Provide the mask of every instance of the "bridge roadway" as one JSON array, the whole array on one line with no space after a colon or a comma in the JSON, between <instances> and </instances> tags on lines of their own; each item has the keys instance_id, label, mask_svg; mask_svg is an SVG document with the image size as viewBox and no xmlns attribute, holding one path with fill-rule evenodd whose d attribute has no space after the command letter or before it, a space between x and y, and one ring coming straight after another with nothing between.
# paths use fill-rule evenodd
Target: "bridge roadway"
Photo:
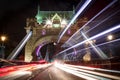
<instances>
[{"instance_id":1,"label":"bridge roadway","mask_svg":"<svg viewBox=\"0 0 120 80\"><path fill-rule=\"evenodd\" d=\"M114 71L108 70L97 68L93 68L81 66L70 65L68 64L53 62L55 63L39 64L32 64L17 66L8 67L4 68L0 68L0 80L87 80L85 79L90 80L120 80L120 71Z\"/></svg>"}]
</instances>

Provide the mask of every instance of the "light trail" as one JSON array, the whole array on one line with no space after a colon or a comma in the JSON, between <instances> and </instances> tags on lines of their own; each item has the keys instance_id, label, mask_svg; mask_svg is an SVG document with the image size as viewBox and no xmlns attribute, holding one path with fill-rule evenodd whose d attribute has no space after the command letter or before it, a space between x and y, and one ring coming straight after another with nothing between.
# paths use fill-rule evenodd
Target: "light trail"
<instances>
[{"instance_id":1,"label":"light trail","mask_svg":"<svg viewBox=\"0 0 120 80\"><path fill-rule=\"evenodd\" d=\"M109 72L120 73L120 71L112 70L105 69L97 68L90 67L82 66L78 66L66 64L65 65L72 67L85 69L89 70L93 70L104 71Z\"/></svg>"},{"instance_id":2,"label":"light trail","mask_svg":"<svg viewBox=\"0 0 120 80\"><path fill-rule=\"evenodd\" d=\"M42 45L39 45L39 46L36 52L36 54L38 57L40 53L39 52L40 48L41 50Z\"/></svg>"},{"instance_id":3,"label":"light trail","mask_svg":"<svg viewBox=\"0 0 120 80\"><path fill-rule=\"evenodd\" d=\"M89 32L98 26L112 17L119 12L120 12L120 10L116 11L115 13L111 13L111 15L108 15L110 16L106 18L101 20L102 21L98 23L98 24L91 28L87 31L84 33L88 33Z\"/></svg>"},{"instance_id":4,"label":"light trail","mask_svg":"<svg viewBox=\"0 0 120 80\"><path fill-rule=\"evenodd\" d=\"M112 2L108 5L102 10L91 19L84 25L77 31L64 43L68 43L73 37L74 36L78 33L81 31L79 30L81 30L85 27L90 23L97 17L102 13L105 11L115 3L119 0L113 0L113 2Z\"/></svg>"},{"instance_id":5,"label":"light trail","mask_svg":"<svg viewBox=\"0 0 120 80\"><path fill-rule=\"evenodd\" d=\"M85 71L85 67L84 69L80 69L79 67L79 69L71 66L64 65L64 68L65 66L68 70L68 68L73 70L83 72L92 74L105 77L108 78L115 79L116 80L120 79L120 77L107 74L98 72L86 70Z\"/></svg>"},{"instance_id":6,"label":"light trail","mask_svg":"<svg viewBox=\"0 0 120 80\"><path fill-rule=\"evenodd\" d=\"M76 56L77 53L75 47L74 49L74 53Z\"/></svg>"},{"instance_id":7,"label":"light trail","mask_svg":"<svg viewBox=\"0 0 120 80\"><path fill-rule=\"evenodd\" d=\"M69 28L70 28L71 25L76 19L84 10L90 3L92 0L86 0L86 1L79 10L74 16L67 26L60 35L57 42L58 44L60 41L60 40L67 30Z\"/></svg>"},{"instance_id":8,"label":"light trail","mask_svg":"<svg viewBox=\"0 0 120 80\"><path fill-rule=\"evenodd\" d=\"M18 71L13 74L22 75L23 75L27 74L32 75L32 72L30 71Z\"/></svg>"},{"instance_id":9,"label":"light trail","mask_svg":"<svg viewBox=\"0 0 120 80\"><path fill-rule=\"evenodd\" d=\"M98 80L95 78L93 78L93 76L89 74L81 72L76 71L68 68L66 68L62 65L58 63L55 63L55 67L56 67L64 71L79 77L84 79L91 80ZM91 78L91 76L92 76L92 77Z\"/></svg>"},{"instance_id":10,"label":"light trail","mask_svg":"<svg viewBox=\"0 0 120 80\"><path fill-rule=\"evenodd\" d=\"M67 66L64 64L64 65L57 63L56 62L55 66L60 69L64 71L74 75L80 77L84 79L91 80L100 80L98 79L103 80L110 80L107 78L103 78L105 77L98 76L88 73L90 71L86 71L81 69L74 68Z\"/></svg>"},{"instance_id":11,"label":"light trail","mask_svg":"<svg viewBox=\"0 0 120 80\"><path fill-rule=\"evenodd\" d=\"M101 22L97 23L98 24L91 28L87 31L84 32L86 34L91 31L98 26L112 17L113 17L114 15L117 14L120 10L117 11L113 13L111 13L111 15L109 17L105 18L105 19L101 20ZM72 41L75 42L82 36L81 35L73 39L72 39L72 41L69 41L69 43L67 42L64 45L67 43L67 44L72 43ZM75 44L75 43L74 43ZM63 45L62 45L63 46ZM65 46L64 46L65 47Z\"/></svg>"},{"instance_id":12,"label":"light trail","mask_svg":"<svg viewBox=\"0 0 120 80\"><path fill-rule=\"evenodd\" d=\"M17 80L17 78L20 78L18 77L26 75L31 76L32 74L32 72L30 71L25 71L17 70L15 71L14 71L10 73L9 72L6 76L0 77L0 80Z\"/></svg>"},{"instance_id":13,"label":"light trail","mask_svg":"<svg viewBox=\"0 0 120 80\"><path fill-rule=\"evenodd\" d=\"M120 24L116 26L102 32L94 36L89 38L88 40L93 40L106 34L111 32L120 28ZM71 47L60 52L56 55L56 56L66 51L78 46L85 43L86 42L88 41L86 40L85 40L81 42L75 45L74 45Z\"/></svg>"},{"instance_id":14,"label":"light trail","mask_svg":"<svg viewBox=\"0 0 120 80\"><path fill-rule=\"evenodd\" d=\"M32 31L28 32L27 34L23 39L18 45L12 52L8 57L7 59L9 60L13 60L18 54L23 47L29 39L31 37L32 33Z\"/></svg>"},{"instance_id":15,"label":"light trail","mask_svg":"<svg viewBox=\"0 0 120 80\"><path fill-rule=\"evenodd\" d=\"M117 39L107 42L96 45L94 46L97 47L102 46L107 44L115 42L120 41L120 37L119 39ZM77 50L77 54L78 53L85 50L92 48L93 47L89 47L79 50ZM73 51L72 53L66 54L66 56L73 54Z\"/></svg>"},{"instance_id":16,"label":"light trail","mask_svg":"<svg viewBox=\"0 0 120 80\"><path fill-rule=\"evenodd\" d=\"M95 46L93 42L89 42L91 41L87 39L90 39L84 34L85 33L81 31L81 33L86 40L92 47L102 59L107 59L108 57L102 52L104 51L102 51L97 47Z\"/></svg>"}]
</instances>

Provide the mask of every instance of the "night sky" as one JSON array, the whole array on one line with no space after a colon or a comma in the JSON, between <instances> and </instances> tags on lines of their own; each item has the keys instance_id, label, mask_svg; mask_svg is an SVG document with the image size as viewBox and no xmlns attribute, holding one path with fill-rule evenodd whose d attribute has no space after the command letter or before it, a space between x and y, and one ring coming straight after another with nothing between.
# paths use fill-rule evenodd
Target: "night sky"
<instances>
[{"instance_id":1,"label":"night sky","mask_svg":"<svg viewBox=\"0 0 120 80\"><path fill-rule=\"evenodd\" d=\"M17 45L23 38L26 34L26 32L24 28L26 25L26 18L34 17L36 15L37 11L38 4L39 5L41 10L44 11L62 10L66 11L67 10L71 10L73 9L73 5L76 9L78 5L80 1L81 0L0 0L0 29L1 27L0 31L0 35L4 34L5 35L8 37L7 41L5 42L6 47L9 51L8 52L13 50ZM88 16L86 17L90 18L94 15L100 10L107 4L112 0L105 0L101 2L101 0L94 0L94 1L93 5L92 3L90 9L87 11L85 12L89 12L83 15L84 16Z\"/></svg>"},{"instance_id":2,"label":"night sky","mask_svg":"<svg viewBox=\"0 0 120 80\"><path fill-rule=\"evenodd\" d=\"M72 9L72 6L76 6L79 2L78 0L21 0L23 1L19 0L0 0L0 26L2 29L1 28L0 32L7 34L8 32L12 33L9 35L14 34L20 35L16 33L24 33L23 31L21 32L21 30L23 30L25 26L25 22L26 18L30 17L34 17L35 16L37 12L37 8L38 4L40 5L40 9L43 10L68 10Z\"/></svg>"},{"instance_id":3,"label":"night sky","mask_svg":"<svg viewBox=\"0 0 120 80\"><path fill-rule=\"evenodd\" d=\"M5 43L7 51L7 53L11 52L23 38L26 34L26 32L24 28L26 25L26 18L28 18L35 17L35 16L37 12L37 8L39 4L41 10L43 11L60 10L64 10L64 11L68 10L72 10L74 5L76 8L77 4L78 6L79 0L0 0L0 29L1 27L0 31L0 35L4 34L5 35L8 37L6 42Z\"/></svg>"}]
</instances>

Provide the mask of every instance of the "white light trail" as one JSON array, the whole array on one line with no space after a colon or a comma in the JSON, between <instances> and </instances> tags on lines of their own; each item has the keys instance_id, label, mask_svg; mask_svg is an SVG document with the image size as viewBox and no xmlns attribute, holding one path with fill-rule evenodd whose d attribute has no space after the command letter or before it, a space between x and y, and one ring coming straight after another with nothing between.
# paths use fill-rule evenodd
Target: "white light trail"
<instances>
[{"instance_id":1,"label":"white light trail","mask_svg":"<svg viewBox=\"0 0 120 80\"><path fill-rule=\"evenodd\" d=\"M84 25L77 31L64 43L68 43L73 37L74 36L78 33L79 33L79 31L83 29L85 27L97 17L102 13L108 9L110 7L116 2L119 0L113 0L113 2L112 2L108 5L102 10L91 19Z\"/></svg>"},{"instance_id":2,"label":"white light trail","mask_svg":"<svg viewBox=\"0 0 120 80\"><path fill-rule=\"evenodd\" d=\"M68 70L69 69L82 72L88 73L100 76L113 79L117 80L120 79L120 77L111 75L109 74L102 73L93 71L87 70L86 71L84 67L84 69L80 69L79 67L79 69L71 66L64 65L64 68L65 66ZM100 78L99 77L99 79L100 79ZM103 78L103 80L104 80L104 79Z\"/></svg>"},{"instance_id":3,"label":"white light trail","mask_svg":"<svg viewBox=\"0 0 120 80\"><path fill-rule=\"evenodd\" d=\"M106 34L115 30L119 29L120 28L120 24L116 26L102 32L94 36L89 38L88 40L93 40ZM72 46L72 47L69 48L64 50L57 54L58 55L66 51L78 46L85 43L86 42L88 41L86 40L83 41L77 44Z\"/></svg>"},{"instance_id":4,"label":"white light trail","mask_svg":"<svg viewBox=\"0 0 120 80\"><path fill-rule=\"evenodd\" d=\"M65 66L58 63L56 63L55 66L60 69L64 71L79 77L87 80L98 80L95 78L93 78L93 76L89 74L81 72L76 71L68 68L65 68ZM91 78L91 76L92 76L92 77Z\"/></svg>"},{"instance_id":5,"label":"white light trail","mask_svg":"<svg viewBox=\"0 0 120 80\"><path fill-rule=\"evenodd\" d=\"M119 39L117 39L107 42L96 45L95 47L103 46L104 45L115 42L120 41L120 37ZM92 48L93 47L88 47L83 49L77 50L77 53L81 53L80 52L85 50L88 49ZM66 54L66 56L73 54L73 51L72 53Z\"/></svg>"},{"instance_id":6,"label":"white light trail","mask_svg":"<svg viewBox=\"0 0 120 80\"><path fill-rule=\"evenodd\" d=\"M60 35L58 41L57 41L59 44L60 40L64 34L67 30L69 28L70 28L71 25L76 19L83 11L89 4L92 0L86 0L86 1L76 14L74 16L67 26Z\"/></svg>"},{"instance_id":7,"label":"white light trail","mask_svg":"<svg viewBox=\"0 0 120 80\"><path fill-rule=\"evenodd\" d=\"M13 51L8 57L7 59L12 60L17 56L20 51L29 39L31 37L32 33L32 31L31 31L28 33L27 34L24 38Z\"/></svg>"},{"instance_id":8,"label":"white light trail","mask_svg":"<svg viewBox=\"0 0 120 80\"><path fill-rule=\"evenodd\" d=\"M116 11L116 12L111 14L111 15L106 18L101 20L102 21L98 23L98 24L91 28L87 31L84 33L88 33L89 32L98 26L112 17L119 12L120 12L120 10Z\"/></svg>"},{"instance_id":9,"label":"white light trail","mask_svg":"<svg viewBox=\"0 0 120 80\"><path fill-rule=\"evenodd\" d=\"M108 57L102 52L104 51L102 51L97 47L95 46L93 42L89 42L91 41L87 39L90 39L84 34L85 33L81 31L81 33L83 36L87 41L93 48L102 59L107 59Z\"/></svg>"},{"instance_id":10,"label":"white light trail","mask_svg":"<svg viewBox=\"0 0 120 80\"><path fill-rule=\"evenodd\" d=\"M120 71L112 70L105 69L97 68L90 67L82 66L78 66L66 64L65 65L72 67L85 69L89 70L93 70L104 71L109 72L120 73Z\"/></svg>"},{"instance_id":11,"label":"white light trail","mask_svg":"<svg viewBox=\"0 0 120 80\"><path fill-rule=\"evenodd\" d=\"M42 45L40 45L37 50L36 53L36 54L38 57L40 53L39 50L41 49Z\"/></svg>"},{"instance_id":12,"label":"white light trail","mask_svg":"<svg viewBox=\"0 0 120 80\"><path fill-rule=\"evenodd\" d=\"M72 74L76 76L83 78L83 79L91 80L92 79L92 80L95 79L95 80L111 80L112 79L118 80L120 77L117 76L114 76L109 74L101 73L101 72L96 72L96 71L94 71L94 69L89 69L89 67L86 68L84 68L84 65L82 69L79 68L76 68L77 67L71 66L72 65L64 64L64 65L58 63L55 66L60 69L73 75ZM78 66L79 67L79 66ZM81 66L80 66L81 67ZM88 68L88 69L87 68ZM87 70L86 70L87 69ZM92 78L93 78L93 79Z\"/></svg>"},{"instance_id":13,"label":"white light trail","mask_svg":"<svg viewBox=\"0 0 120 80\"><path fill-rule=\"evenodd\" d=\"M20 75L26 75L27 74L32 75L32 72L30 71L24 71L20 70L15 72L17 73L15 74Z\"/></svg>"}]
</instances>

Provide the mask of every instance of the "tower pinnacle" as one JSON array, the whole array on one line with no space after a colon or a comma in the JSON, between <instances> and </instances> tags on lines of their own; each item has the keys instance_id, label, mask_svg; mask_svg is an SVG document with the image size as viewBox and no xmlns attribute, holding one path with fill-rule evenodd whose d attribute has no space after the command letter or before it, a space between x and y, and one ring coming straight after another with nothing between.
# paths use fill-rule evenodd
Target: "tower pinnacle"
<instances>
[{"instance_id":1,"label":"tower pinnacle","mask_svg":"<svg viewBox=\"0 0 120 80\"><path fill-rule=\"evenodd\" d=\"M41 24L42 22L42 16L40 12L40 6L38 4L38 8L37 15L34 17L36 18L38 23Z\"/></svg>"}]
</instances>

